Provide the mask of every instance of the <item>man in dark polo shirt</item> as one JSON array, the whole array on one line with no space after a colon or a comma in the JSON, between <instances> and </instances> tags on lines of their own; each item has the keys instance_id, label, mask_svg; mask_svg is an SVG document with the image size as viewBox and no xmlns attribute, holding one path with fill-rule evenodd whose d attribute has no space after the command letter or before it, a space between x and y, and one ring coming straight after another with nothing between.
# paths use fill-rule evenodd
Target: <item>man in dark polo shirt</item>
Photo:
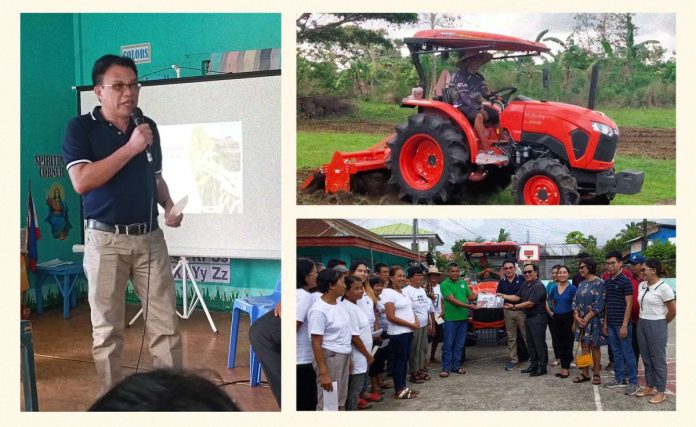
<instances>
[{"instance_id":1,"label":"man in dark polo shirt","mask_svg":"<svg viewBox=\"0 0 696 427\"><path fill-rule=\"evenodd\" d=\"M509 371L515 369L521 360L520 347L525 345L524 349L526 353L526 335L525 320L526 316L523 310L514 310L510 308L504 308L504 318L507 337L507 341L509 356L509 360L505 366L505 370ZM520 287L524 282L524 278L516 273L516 266L514 261L510 260L506 260L503 264L503 277L498 283L496 293L508 295L516 295ZM518 338L518 329L521 335Z\"/></svg>"},{"instance_id":2,"label":"man in dark polo shirt","mask_svg":"<svg viewBox=\"0 0 696 427\"><path fill-rule=\"evenodd\" d=\"M160 141L155 123L148 118L137 127L130 115L137 106L140 86L137 80L137 68L131 59L107 54L95 62L92 73L94 91L101 105L89 113L72 119L68 124L63 147L63 156L74 189L82 196L84 208L85 243L84 266L89 285L88 297L93 328L93 356L102 387L101 395L122 379L122 358L126 284L129 278L143 304L150 350L155 368L180 368L182 363L181 344L175 302L175 293L169 258L162 231L157 224L158 203L163 206L166 226L179 227L183 215L170 212L174 204L161 174L162 164Z\"/></svg>"},{"instance_id":3,"label":"man in dark polo shirt","mask_svg":"<svg viewBox=\"0 0 696 427\"><path fill-rule=\"evenodd\" d=\"M531 264L524 264L523 271L525 281L520 287L516 295L498 294L508 302L503 308L515 310L525 310L526 341L530 356L530 365L525 369L521 370L521 373L528 373L532 376L541 376L547 374L548 352L546 341L546 328L547 324L546 307L546 293L544 285L538 278L538 266Z\"/></svg>"},{"instance_id":4,"label":"man in dark polo shirt","mask_svg":"<svg viewBox=\"0 0 696 427\"><path fill-rule=\"evenodd\" d=\"M624 274L630 279L633 287L633 302L631 318L632 326L632 346L636 362L636 366L638 366L640 352L637 335L637 326L639 319L638 289L638 284L644 281L641 269L644 267L645 257L636 253L629 255L625 263L627 267L623 269Z\"/></svg>"},{"instance_id":5,"label":"man in dark polo shirt","mask_svg":"<svg viewBox=\"0 0 696 427\"><path fill-rule=\"evenodd\" d=\"M604 327L604 332L609 338L611 344L610 349L614 355L614 380L604 385L608 388L625 387L624 380L629 380L626 394L633 395L638 391L637 374L637 366L631 343L633 326L630 321L633 302L633 287L629 278L622 273L621 253L617 251L612 251L607 254L605 262L608 272L608 276L605 280L605 301L606 305Z\"/></svg>"}]
</instances>

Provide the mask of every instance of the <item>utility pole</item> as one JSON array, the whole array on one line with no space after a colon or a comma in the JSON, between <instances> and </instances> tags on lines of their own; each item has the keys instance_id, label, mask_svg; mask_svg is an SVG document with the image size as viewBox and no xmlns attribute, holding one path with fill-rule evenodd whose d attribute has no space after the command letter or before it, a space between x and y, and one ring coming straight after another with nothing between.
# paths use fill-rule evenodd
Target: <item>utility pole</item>
<instances>
[{"instance_id":1,"label":"utility pole","mask_svg":"<svg viewBox=\"0 0 696 427\"><path fill-rule=\"evenodd\" d=\"M648 219L644 218L642 224L643 234L641 242L641 252L645 251L647 247L647 220Z\"/></svg>"},{"instance_id":2,"label":"utility pole","mask_svg":"<svg viewBox=\"0 0 696 427\"><path fill-rule=\"evenodd\" d=\"M412 247L412 251L416 253L418 257L418 262L420 262L419 244L418 239L418 219L413 218L413 226Z\"/></svg>"}]
</instances>

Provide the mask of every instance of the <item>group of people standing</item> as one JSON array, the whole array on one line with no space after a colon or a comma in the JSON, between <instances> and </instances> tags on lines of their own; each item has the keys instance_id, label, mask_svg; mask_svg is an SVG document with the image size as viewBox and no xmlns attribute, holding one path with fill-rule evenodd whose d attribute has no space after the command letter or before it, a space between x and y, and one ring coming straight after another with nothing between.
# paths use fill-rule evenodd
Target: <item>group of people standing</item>
<instances>
[{"instance_id":1,"label":"group of people standing","mask_svg":"<svg viewBox=\"0 0 696 427\"><path fill-rule=\"evenodd\" d=\"M412 267L405 270L399 266L376 264L371 278L366 262L354 262L349 268L339 262L330 262L319 272L315 263L305 258L298 258L297 266L297 410L323 410L325 405L324 398L327 392L337 394L338 409L352 410L370 408L373 403L382 401L388 389L393 388L396 399L411 399L418 396L418 391L407 386L407 382L420 384L431 379L427 372L429 340L442 340L442 296L439 290L437 269L428 274L419 267ZM391 369L392 385L385 381L386 368ZM430 359L434 358L434 349Z\"/></svg>"},{"instance_id":2,"label":"group of people standing","mask_svg":"<svg viewBox=\"0 0 696 427\"><path fill-rule=\"evenodd\" d=\"M431 380L426 365L440 362L435 356L438 344L443 342L439 378L467 373L462 365L471 311L477 310L476 297L455 262L448 265L446 274L433 266L428 270L375 264L372 275L366 262L358 261L348 267L338 260L331 260L320 272L313 261L300 257L297 262L297 410L323 410L327 393L336 393L337 409L365 409L383 400L386 390L392 388L396 399L414 399L420 394L407 383L418 384ZM614 380L605 384L608 388L625 387L625 394L651 398L650 403L661 403L666 399L667 365L666 357L667 325L676 315L675 295L671 287L659 278L661 266L659 261L634 255L627 262L632 268L622 268L622 254L610 251L605 260L606 273L599 278L596 260L584 253L578 256L578 273L571 279L570 267L558 265L552 268L552 281L546 286L540 281L538 265L527 263L520 270L514 260L506 260L501 267L497 295L502 298L509 358L504 370L512 371L528 358L530 364L520 371L533 377L547 375L549 365L562 367L555 377L568 379L577 351L591 362L577 366L581 370L572 382L600 384L601 346L609 344L614 366ZM555 360L549 364L546 337L547 325L551 332ZM645 388L638 387L637 368L641 356L645 370ZM385 370L390 369L393 385L385 381Z\"/></svg>"},{"instance_id":3,"label":"group of people standing","mask_svg":"<svg viewBox=\"0 0 696 427\"><path fill-rule=\"evenodd\" d=\"M546 342L546 326L550 329L555 359L550 365L562 367L556 376L562 379L570 376L570 369L574 364L574 352L586 355L579 374L573 379L574 383L590 382L595 385L601 384L601 347L607 344L615 379L603 385L608 388L625 388L625 394L651 398L650 403L660 403L666 400L667 367L666 352L668 324L676 315L675 294L671 287L660 279L661 263L657 260L633 255L625 262L631 268L623 268L621 252L614 251L607 254L604 261L606 272L599 278L597 261L586 253L578 254L578 273L570 280L570 269L563 264L552 267L552 279L545 288L538 278L538 267L532 264L523 265L523 278L516 274L514 261L505 261L502 268L503 276L498 285L498 295L505 300L504 311L510 358L504 369L514 370L519 364L518 331L522 336L529 354L529 366L520 371L535 376L547 375L548 353ZM642 357L645 373L645 387L641 389L638 383L638 360Z\"/></svg>"}]
</instances>

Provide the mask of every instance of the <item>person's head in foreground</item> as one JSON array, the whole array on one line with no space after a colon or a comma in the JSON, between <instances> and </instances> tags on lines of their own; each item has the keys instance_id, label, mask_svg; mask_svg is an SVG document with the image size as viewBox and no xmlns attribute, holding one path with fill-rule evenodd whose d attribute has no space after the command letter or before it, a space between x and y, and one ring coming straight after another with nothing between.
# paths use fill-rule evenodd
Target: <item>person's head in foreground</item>
<instances>
[{"instance_id":1,"label":"person's head in foreground","mask_svg":"<svg viewBox=\"0 0 696 427\"><path fill-rule=\"evenodd\" d=\"M168 411L172 412L187 411L239 411L239 409L226 393L207 379L191 373L175 370L160 369L149 372L132 374L117 384L90 407L87 411L98 412L102 411L119 412Z\"/></svg>"}]
</instances>

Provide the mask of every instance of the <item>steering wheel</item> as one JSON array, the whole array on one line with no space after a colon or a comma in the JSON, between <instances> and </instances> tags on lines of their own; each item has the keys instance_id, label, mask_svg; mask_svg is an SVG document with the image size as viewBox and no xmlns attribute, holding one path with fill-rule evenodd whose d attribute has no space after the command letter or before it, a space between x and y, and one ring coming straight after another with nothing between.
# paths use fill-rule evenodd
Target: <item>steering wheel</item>
<instances>
[{"instance_id":1,"label":"steering wheel","mask_svg":"<svg viewBox=\"0 0 696 427\"><path fill-rule=\"evenodd\" d=\"M517 91L517 87L507 86L509 87L504 87L492 92L489 92L489 99L495 99L495 97L502 93L504 93L505 94L501 96L503 102L506 106L509 102L510 97Z\"/></svg>"}]
</instances>

